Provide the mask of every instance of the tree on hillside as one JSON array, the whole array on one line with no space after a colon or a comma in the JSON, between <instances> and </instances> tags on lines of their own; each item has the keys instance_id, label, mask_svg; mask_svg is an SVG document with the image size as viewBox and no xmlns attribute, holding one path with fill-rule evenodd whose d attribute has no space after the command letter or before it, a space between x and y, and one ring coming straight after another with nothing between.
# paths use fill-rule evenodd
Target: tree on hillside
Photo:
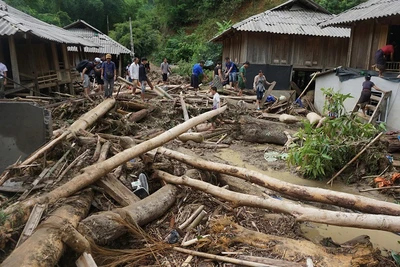
<instances>
[{"instance_id":1,"label":"tree on hillside","mask_svg":"<svg viewBox=\"0 0 400 267\"><path fill-rule=\"evenodd\" d=\"M332 13L334 14L338 14L355 6L367 1L367 0L319 0L314 0L314 1L322 6Z\"/></svg>"}]
</instances>

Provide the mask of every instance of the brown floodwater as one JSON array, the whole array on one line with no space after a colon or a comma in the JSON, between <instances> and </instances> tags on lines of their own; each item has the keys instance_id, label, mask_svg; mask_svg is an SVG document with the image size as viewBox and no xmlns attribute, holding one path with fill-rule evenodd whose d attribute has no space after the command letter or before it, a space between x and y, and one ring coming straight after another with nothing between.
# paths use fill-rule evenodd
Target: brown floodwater
<instances>
[{"instance_id":1,"label":"brown floodwater","mask_svg":"<svg viewBox=\"0 0 400 267\"><path fill-rule=\"evenodd\" d=\"M392 250L396 252L400 252L400 236L396 234L389 232L374 230L363 229L330 225L307 222L302 224L301 227L304 237L317 243L326 237L331 237L333 241L340 244L361 235L368 235L374 247L384 250ZM355 186L348 185L335 181L333 186L327 185L326 182L305 179L287 171L278 171L270 169L266 170L262 170L256 166L244 161L240 152L229 148L220 150L216 155L219 158L234 166L242 167L262 173L277 179L295 184L313 187L323 188L337 191L361 195ZM362 195L366 196L382 200L393 201L393 199L381 195L364 194ZM267 166L267 161L264 162Z\"/></svg>"}]
</instances>

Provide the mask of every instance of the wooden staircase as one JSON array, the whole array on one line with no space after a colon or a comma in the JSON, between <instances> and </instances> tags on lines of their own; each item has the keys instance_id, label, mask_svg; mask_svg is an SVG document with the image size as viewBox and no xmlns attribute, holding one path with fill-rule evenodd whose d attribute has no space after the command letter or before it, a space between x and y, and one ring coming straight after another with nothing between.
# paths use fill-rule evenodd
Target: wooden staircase
<instances>
[{"instance_id":1,"label":"wooden staircase","mask_svg":"<svg viewBox=\"0 0 400 267\"><path fill-rule=\"evenodd\" d=\"M363 116L363 115L358 105L357 103L353 109L353 113L355 113L367 123L375 124L379 121L386 122L387 114L388 110L387 109L387 103L389 102L392 92L393 91L388 91L384 93L378 92L373 92L371 96L371 99L370 104L366 105L366 113L371 115ZM380 96L377 95L380 94Z\"/></svg>"}]
</instances>

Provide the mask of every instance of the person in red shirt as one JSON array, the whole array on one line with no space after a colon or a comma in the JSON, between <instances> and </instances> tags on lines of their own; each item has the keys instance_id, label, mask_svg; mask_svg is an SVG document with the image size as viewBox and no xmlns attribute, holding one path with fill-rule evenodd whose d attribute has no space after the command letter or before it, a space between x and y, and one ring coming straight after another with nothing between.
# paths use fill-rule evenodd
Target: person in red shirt
<instances>
[{"instance_id":1,"label":"person in red shirt","mask_svg":"<svg viewBox=\"0 0 400 267\"><path fill-rule=\"evenodd\" d=\"M379 71L379 77L383 77L383 73L385 70L386 62L388 58L391 62L393 60L394 50L396 46L396 44L394 43L385 46L378 50L375 55L375 64Z\"/></svg>"}]
</instances>

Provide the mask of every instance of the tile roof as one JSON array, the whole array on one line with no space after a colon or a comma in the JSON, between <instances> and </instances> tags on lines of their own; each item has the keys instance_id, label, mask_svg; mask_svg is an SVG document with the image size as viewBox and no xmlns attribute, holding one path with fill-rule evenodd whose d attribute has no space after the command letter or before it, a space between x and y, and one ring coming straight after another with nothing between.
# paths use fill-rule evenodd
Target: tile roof
<instances>
[{"instance_id":1,"label":"tile roof","mask_svg":"<svg viewBox=\"0 0 400 267\"><path fill-rule=\"evenodd\" d=\"M353 22L384 17L387 17L396 15L400 15L400 0L370 0L343 12L337 16L321 24L324 28L326 26L343 25L349 25Z\"/></svg>"},{"instance_id":2,"label":"tile roof","mask_svg":"<svg viewBox=\"0 0 400 267\"><path fill-rule=\"evenodd\" d=\"M96 45L84 39L79 37L68 31L54 25L49 24L33 17L8 5L4 1L0 1L0 36L9 36L14 35L17 33L28 33L36 36L40 38L60 43L80 45L94 47Z\"/></svg>"},{"instance_id":3,"label":"tile roof","mask_svg":"<svg viewBox=\"0 0 400 267\"><path fill-rule=\"evenodd\" d=\"M95 44L99 47L84 47L84 52L90 53L105 54L110 53L108 54L113 54L117 55L122 54L130 54L131 52L129 49L114 40L86 22L82 20L79 20L63 28L73 33L74 35L79 36L94 44ZM69 46L66 48L70 51L77 52L78 48L75 46Z\"/></svg>"},{"instance_id":4,"label":"tile roof","mask_svg":"<svg viewBox=\"0 0 400 267\"><path fill-rule=\"evenodd\" d=\"M331 37L350 38L350 30L346 28L332 27L321 28L318 24L334 17L334 16L313 2L311 1L290 0L283 4L265 12L255 15L235 24L228 30L218 36L214 37L211 41L216 41L229 32L236 31L259 32L265 32L279 34L299 35L322 36ZM310 5L314 4L316 7Z\"/></svg>"}]
</instances>

